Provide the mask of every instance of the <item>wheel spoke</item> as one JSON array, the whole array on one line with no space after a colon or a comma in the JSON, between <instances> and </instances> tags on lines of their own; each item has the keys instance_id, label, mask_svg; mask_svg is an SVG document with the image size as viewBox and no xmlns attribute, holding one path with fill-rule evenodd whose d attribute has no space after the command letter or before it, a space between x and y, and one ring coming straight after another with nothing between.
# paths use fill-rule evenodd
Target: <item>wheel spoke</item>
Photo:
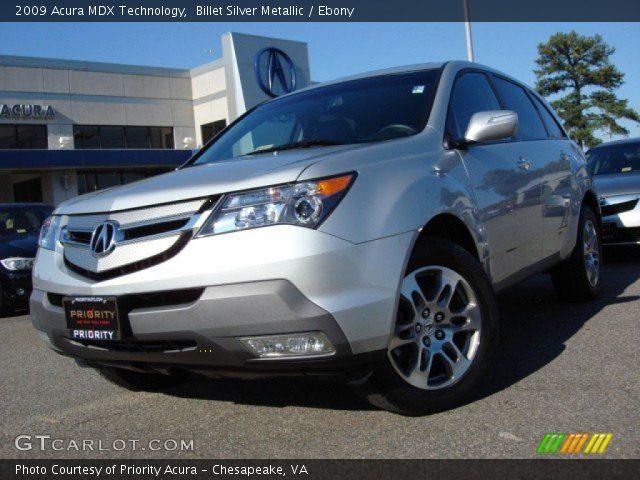
<instances>
[{"instance_id":1,"label":"wheel spoke","mask_svg":"<svg viewBox=\"0 0 640 480\"><path fill-rule=\"evenodd\" d=\"M471 362L467 359L453 342L448 342L446 345L453 350L457 357L455 361L450 358L445 352L442 355L453 379L457 379L461 374L465 372Z\"/></svg>"},{"instance_id":2,"label":"wheel spoke","mask_svg":"<svg viewBox=\"0 0 640 480\"><path fill-rule=\"evenodd\" d=\"M436 303L442 308L447 309L449 308L449 304L457 287L459 282L458 275L454 276L445 271L441 271L440 276L440 283L439 290L435 298Z\"/></svg>"},{"instance_id":3,"label":"wheel spoke","mask_svg":"<svg viewBox=\"0 0 640 480\"><path fill-rule=\"evenodd\" d=\"M418 386L422 386L422 388L426 388L427 384L427 376L421 368L421 363L423 352L426 349L421 349L419 353L416 355L416 359L415 363L406 377L409 382L413 384Z\"/></svg>"},{"instance_id":4,"label":"wheel spoke","mask_svg":"<svg viewBox=\"0 0 640 480\"><path fill-rule=\"evenodd\" d=\"M423 372L427 382L431 371L433 356L430 351L426 348L421 348L421 368Z\"/></svg>"},{"instance_id":5,"label":"wheel spoke","mask_svg":"<svg viewBox=\"0 0 640 480\"><path fill-rule=\"evenodd\" d=\"M427 301L423 292L416 279L415 274L411 274L404 279L401 292L404 297L410 302L413 308L415 313L419 314L418 309L423 307L427 305ZM421 304L420 306L416 306L415 303L414 298L416 294Z\"/></svg>"},{"instance_id":6,"label":"wheel spoke","mask_svg":"<svg viewBox=\"0 0 640 480\"><path fill-rule=\"evenodd\" d=\"M394 335L390 342L389 346L389 350L391 351L396 350L394 349L416 342L415 338L401 338L398 336Z\"/></svg>"},{"instance_id":7,"label":"wheel spoke","mask_svg":"<svg viewBox=\"0 0 640 480\"><path fill-rule=\"evenodd\" d=\"M475 331L480 329L481 323L481 314L479 306L475 304L470 303L457 316L467 318L466 322L460 325L451 324L454 331Z\"/></svg>"}]
</instances>

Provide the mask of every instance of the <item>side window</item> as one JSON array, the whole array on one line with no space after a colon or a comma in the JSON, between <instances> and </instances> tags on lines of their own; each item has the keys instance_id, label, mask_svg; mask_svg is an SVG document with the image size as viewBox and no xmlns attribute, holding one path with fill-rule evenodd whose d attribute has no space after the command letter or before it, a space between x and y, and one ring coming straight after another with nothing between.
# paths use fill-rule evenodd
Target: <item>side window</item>
<instances>
[{"instance_id":1,"label":"side window","mask_svg":"<svg viewBox=\"0 0 640 480\"><path fill-rule=\"evenodd\" d=\"M454 138L458 139L463 137L472 115L478 112L492 110L499 110L500 107L496 97L485 75L478 72L468 72L457 78L452 91L447 119L447 132Z\"/></svg>"},{"instance_id":2,"label":"side window","mask_svg":"<svg viewBox=\"0 0 640 480\"><path fill-rule=\"evenodd\" d=\"M554 117L551 114L548 109L535 95L531 95L536 106L542 118L551 138L557 139L561 139L566 138L566 136Z\"/></svg>"},{"instance_id":3,"label":"side window","mask_svg":"<svg viewBox=\"0 0 640 480\"><path fill-rule=\"evenodd\" d=\"M536 109L523 88L511 82L498 77L494 77L494 84L505 109L515 111L518 116L519 126L516 135L516 140L522 141L544 139L549 138Z\"/></svg>"}]
</instances>

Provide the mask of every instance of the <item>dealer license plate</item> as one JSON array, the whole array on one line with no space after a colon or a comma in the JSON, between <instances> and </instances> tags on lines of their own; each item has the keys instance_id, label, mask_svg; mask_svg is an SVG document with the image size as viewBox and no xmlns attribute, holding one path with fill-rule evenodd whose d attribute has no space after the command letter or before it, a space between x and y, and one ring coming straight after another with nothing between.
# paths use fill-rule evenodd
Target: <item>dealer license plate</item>
<instances>
[{"instance_id":1,"label":"dealer license plate","mask_svg":"<svg viewBox=\"0 0 640 480\"><path fill-rule=\"evenodd\" d=\"M116 297L63 297L63 304L65 311L67 326L71 338L81 340L86 340L107 341L120 339L120 333L117 302Z\"/></svg>"}]
</instances>

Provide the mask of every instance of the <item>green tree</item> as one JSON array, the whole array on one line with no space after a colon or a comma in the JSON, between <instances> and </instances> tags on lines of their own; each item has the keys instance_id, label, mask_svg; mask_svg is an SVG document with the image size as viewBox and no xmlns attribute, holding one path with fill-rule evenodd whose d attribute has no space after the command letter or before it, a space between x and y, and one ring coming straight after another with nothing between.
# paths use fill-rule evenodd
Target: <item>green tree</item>
<instances>
[{"instance_id":1,"label":"green tree","mask_svg":"<svg viewBox=\"0 0 640 480\"><path fill-rule=\"evenodd\" d=\"M624 74L608 59L616 50L604 42L600 35L584 36L573 31L569 33L559 32L551 36L547 42L538 45L537 67L534 71L537 79L536 88L543 97L568 92L550 103L565 123L565 127L573 139L583 147L596 145L602 141L594 135L598 130L609 135L626 135L630 132L617 121L621 119L629 119L640 123L640 115L628 105L627 99L619 99L614 91L623 84Z\"/></svg>"}]
</instances>

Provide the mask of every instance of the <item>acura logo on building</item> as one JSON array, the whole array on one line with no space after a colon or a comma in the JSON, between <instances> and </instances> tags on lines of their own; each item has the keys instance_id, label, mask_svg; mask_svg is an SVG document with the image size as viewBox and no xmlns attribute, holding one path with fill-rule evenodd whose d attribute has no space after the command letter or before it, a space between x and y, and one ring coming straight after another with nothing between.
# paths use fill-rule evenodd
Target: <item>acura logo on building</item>
<instances>
[{"instance_id":1,"label":"acura logo on building","mask_svg":"<svg viewBox=\"0 0 640 480\"><path fill-rule=\"evenodd\" d=\"M99 257L107 255L115 249L116 245L116 237L119 230L119 225L115 222L107 221L97 226L93 232L90 242L90 250L94 256Z\"/></svg>"},{"instance_id":2,"label":"acura logo on building","mask_svg":"<svg viewBox=\"0 0 640 480\"><path fill-rule=\"evenodd\" d=\"M4 104L0 104L0 118L39 119L55 119L55 112L52 106L48 105L28 104L18 104L12 105Z\"/></svg>"},{"instance_id":3,"label":"acura logo on building","mask_svg":"<svg viewBox=\"0 0 640 480\"><path fill-rule=\"evenodd\" d=\"M277 48L270 47L260 51L255 55L254 67L257 81L261 89L269 96L274 97L284 93L289 93L295 90L296 84L296 76L294 64L289 56L284 52Z\"/></svg>"}]
</instances>

